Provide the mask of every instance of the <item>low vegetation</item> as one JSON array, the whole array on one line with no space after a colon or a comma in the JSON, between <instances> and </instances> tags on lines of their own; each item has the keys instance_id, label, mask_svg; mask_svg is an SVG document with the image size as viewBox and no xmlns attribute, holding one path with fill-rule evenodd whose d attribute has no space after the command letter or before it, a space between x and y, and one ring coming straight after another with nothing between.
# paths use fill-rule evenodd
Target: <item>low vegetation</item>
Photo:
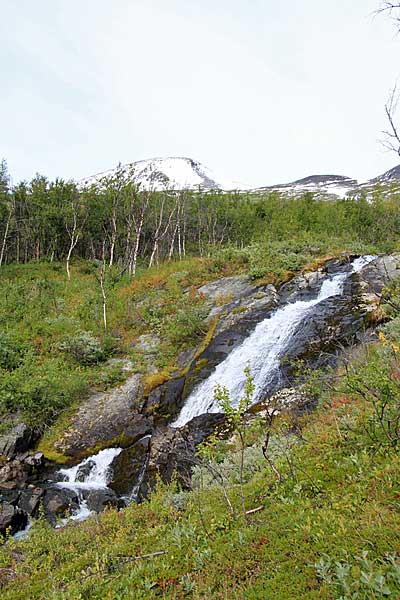
<instances>
[{"instance_id":1,"label":"low vegetation","mask_svg":"<svg viewBox=\"0 0 400 600\"><path fill-rule=\"evenodd\" d=\"M80 523L53 531L43 518L35 522L26 541L8 540L0 547L1 598L63 599L118 598L358 599L395 598L400 594L399 536L400 526L399 446L400 358L400 289L393 283L377 321L384 322L374 344L330 374L313 373L307 385L310 394L319 398L318 410L301 416L291 411L243 420L242 411L230 411L225 389L218 391L232 429L229 439L216 438L200 449L191 492L160 483L149 500L121 511L111 510ZM177 366L181 352L204 346L215 323L205 324L206 305L198 289L205 282L236 274L250 275L258 283L283 283L299 270L317 268L328 258L344 252L356 254L399 250L400 196L376 191L370 199L319 201L309 194L290 201L273 194L263 196L206 194L143 193L121 180L105 181L102 189L79 190L72 184L38 178L10 189L0 185L0 247L0 431L6 430L15 414L44 431L53 425L53 439L74 407L90 392L116 385L127 376L122 366L129 360L131 372L143 373L148 390L165 379ZM248 385L243 408L250 403L252 373L247 373Z\"/></svg>"},{"instance_id":2,"label":"low vegetation","mask_svg":"<svg viewBox=\"0 0 400 600\"><path fill-rule=\"evenodd\" d=\"M86 522L54 530L42 519L35 523L27 540L20 543L10 538L0 550L0 575L3 599L30 598L72 599L83 598L230 598L353 599L396 598L400 592L400 496L398 432L388 436L388 427L399 413L400 387L397 375L400 363L397 317L385 326L375 346L359 353L358 358L326 377L318 410L302 417L287 410L268 424L261 416L241 423L231 414L235 432L228 440L216 439L209 449L201 452L203 460L195 470L193 491L186 492L161 484L149 500L121 511L111 510ZM260 449L270 433L269 453L279 474L279 480ZM226 492L221 492L221 479Z\"/></svg>"}]
</instances>

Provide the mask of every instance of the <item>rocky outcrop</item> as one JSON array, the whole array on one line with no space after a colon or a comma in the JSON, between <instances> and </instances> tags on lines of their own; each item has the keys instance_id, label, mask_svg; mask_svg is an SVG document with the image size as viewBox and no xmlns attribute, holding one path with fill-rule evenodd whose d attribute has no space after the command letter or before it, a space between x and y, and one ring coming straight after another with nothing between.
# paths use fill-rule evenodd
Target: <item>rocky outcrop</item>
<instances>
[{"instance_id":1,"label":"rocky outcrop","mask_svg":"<svg viewBox=\"0 0 400 600\"><path fill-rule=\"evenodd\" d=\"M148 457L151 436L147 435L128 448L122 451L114 460L111 466L113 473L112 481L107 485L121 496L130 496L135 482L137 482L141 473L145 467Z\"/></svg>"},{"instance_id":2,"label":"rocky outcrop","mask_svg":"<svg viewBox=\"0 0 400 600\"><path fill-rule=\"evenodd\" d=\"M13 534L14 533L26 527L28 518L26 513L20 509L11 504L3 501L0 505L0 535L4 536L9 533Z\"/></svg>"},{"instance_id":3,"label":"rocky outcrop","mask_svg":"<svg viewBox=\"0 0 400 600\"><path fill-rule=\"evenodd\" d=\"M44 463L44 458L42 452L37 452L35 453L26 453L22 455L19 455L5 463L3 467L0 468L0 494L3 489L12 489L25 487L26 480L36 472L40 470Z\"/></svg>"},{"instance_id":4,"label":"rocky outcrop","mask_svg":"<svg viewBox=\"0 0 400 600\"><path fill-rule=\"evenodd\" d=\"M83 402L76 414L62 436L54 444L57 451L66 456L77 459L92 454L96 448L115 446L128 447L145 435L152 431L152 418L140 414L138 400L140 396L141 376L133 375L122 385L110 391L96 393Z\"/></svg>"},{"instance_id":5,"label":"rocky outcrop","mask_svg":"<svg viewBox=\"0 0 400 600\"><path fill-rule=\"evenodd\" d=\"M33 444L38 438L37 432L30 428L22 422L20 422L14 426L11 430L2 436L0 436L0 454L8 458L14 458L18 454L25 452L30 449Z\"/></svg>"}]
</instances>

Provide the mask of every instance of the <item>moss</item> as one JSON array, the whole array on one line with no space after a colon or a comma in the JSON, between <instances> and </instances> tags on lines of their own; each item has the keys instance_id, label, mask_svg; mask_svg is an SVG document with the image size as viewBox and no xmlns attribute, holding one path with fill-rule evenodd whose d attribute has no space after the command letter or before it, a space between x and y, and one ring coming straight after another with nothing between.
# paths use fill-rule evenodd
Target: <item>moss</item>
<instances>
[{"instance_id":1,"label":"moss","mask_svg":"<svg viewBox=\"0 0 400 600\"><path fill-rule=\"evenodd\" d=\"M338 253L336 254L329 254L315 258L304 266L302 270L302 273L311 272L316 271L325 265L328 261L338 257Z\"/></svg>"},{"instance_id":2,"label":"moss","mask_svg":"<svg viewBox=\"0 0 400 600\"><path fill-rule=\"evenodd\" d=\"M170 379L171 375L169 371L164 371L153 374L147 375L144 379L144 397L148 397L153 390L161 385Z\"/></svg>"},{"instance_id":3,"label":"moss","mask_svg":"<svg viewBox=\"0 0 400 600\"><path fill-rule=\"evenodd\" d=\"M74 417L80 405L75 404L75 405L62 413L51 427L47 429L37 444L37 450L43 453L46 459L47 459L58 464L66 464L71 461L71 457L66 456L55 447L55 443L60 440L67 429L71 426Z\"/></svg>"}]
</instances>

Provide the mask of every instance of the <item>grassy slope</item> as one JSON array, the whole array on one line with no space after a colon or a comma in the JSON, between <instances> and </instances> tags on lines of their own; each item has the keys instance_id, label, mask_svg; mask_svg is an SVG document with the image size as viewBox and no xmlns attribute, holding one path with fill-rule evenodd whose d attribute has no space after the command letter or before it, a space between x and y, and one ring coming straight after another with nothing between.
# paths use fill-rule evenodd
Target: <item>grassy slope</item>
<instances>
[{"instance_id":1,"label":"grassy slope","mask_svg":"<svg viewBox=\"0 0 400 600\"><path fill-rule=\"evenodd\" d=\"M360 586L360 598L384 597L360 584L361 571L356 558L368 551L371 578L388 570L385 554L399 551L400 511L399 476L400 459L397 453L368 452L362 429L364 405L359 399L352 404L342 396L301 422L303 441L292 450L291 461L296 476L291 476L283 458L276 462L286 479L278 486L267 465L260 465L245 487L247 509L263 505L263 510L249 517L248 525L241 517L230 517L220 491L213 487L174 497L172 488L161 486L149 502L119 512L112 510L96 518L54 532L44 521L36 524L29 539L21 544L11 540L0 551L0 577L10 582L2 589L1 597L10 600L24 597L73 599L82 598L195 598L298 599L339 598L339 588L318 579L314 564L326 555L351 567L350 583ZM165 555L121 564L126 558L156 552L167 551ZM342 424L350 417L359 421L351 434L346 433ZM400 580L396 582L389 574L386 578L394 597L400 590ZM234 485L228 490L239 511L239 489ZM283 430L288 426L280 422L276 427ZM203 513L200 520L198 503Z\"/></svg>"},{"instance_id":2,"label":"grassy slope","mask_svg":"<svg viewBox=\"0 0 400 600\"><path fill-rule=\"evenodd\" d=\"M31 536L24 542L10 541L0 549L0 580L4 585L0 595L3 599L36 598L70 599L87 598L250 598L338 598L344 595L336 575L327 568L328 558L341 561L341 569L350 568L349 581L360 588L360 598L383 597L361 581L360 556L367 550L372 563L366 569L372 582L378 573L386 573L390 566L384 555L400 550L399 457L395 452L377 451L365 437L364 427L371 409L357 396L350 405L343 394L302 422L303 441L292 450L291 468L283 457L277 460L285 482L277 484L267 464L257 462L255 471L245 487L247 508L263 506L263 510L252 515L248 524L241 518L231 519L220 490L211 486L203 491L174 496L174 489L161 486L149 502L119 512L112 510L96 518L54 532L43 520L35 524ZM168 329L166 355L170 364L183 345L202 339L201 331L183 341L174 335L183 328L173 320L170 302L182 295L182 289L225 275L252 270L263 275L265 281L278 281L287 277L291 269L286 253L267 256L267 264L260 265L261 250L252 254L229 251L210 259L192 259L182 263L171 263L158 270L142 273L134 283L122 282L110 290L110 328L119 330L120 352L126 353L130 342L143 332ZM80 262L75 268L71 284L67 284L61 267L57 265L33 265L7 268L2 284L8 286L8 294L2 305L10 307L2 325L17 333L27 342L34 340L39 365L54 360L54 347L61 334L44 321L52 303L46 299L42 313L37 312L38 280L48 279L57 283L57 298L63 298L62 313L77 320L78 327L88 329L101 339L101 324L98 309L97 290L91 275ZM291 258L297 267L317 262L322 254L351 248L335 241L305 251L303 241L297 246L291 242ZM100 366L83 367L61 357L64 375L86 379L89 385L104 385ZM127 319L127 308L145 299L155 288L159 312L138 324L135 315ZM25 284L32 297L25 293L23 305L14 322L10 320L18 303L18 286ZM155 552L168 551L165 555L120 564L129 557ZM324 580L318 578L314 565L322 556L327 574ZM393 593L400 591L393 569L385 578ZM230 494L238 509L240 504L238 486L231 484ZM287 425L282 421L277 427L277 439L286 439ZM350 419L358 424L350 431L345 424ZM170 279L171 274L182 270L182 276Z\"/></svg>"}]
</instances>

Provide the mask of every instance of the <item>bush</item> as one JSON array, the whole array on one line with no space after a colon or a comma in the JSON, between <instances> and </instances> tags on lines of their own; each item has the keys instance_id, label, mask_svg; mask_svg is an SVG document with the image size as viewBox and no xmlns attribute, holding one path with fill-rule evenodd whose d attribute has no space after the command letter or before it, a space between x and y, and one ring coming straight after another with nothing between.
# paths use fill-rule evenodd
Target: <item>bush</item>
<instances>
[{"instance_id":1,"label":"bush","mask_svg":"<svg viewBox=\"0 0 400 600\"><path fill-rule=\"evenodd\" d=\"M26 345L12 337L0 332L0 368L9 371L16 369L22 362L27 349Z\"/></svg>"},{"instance_id":2,"label":"bush","mask_svg":"<svg viewBox=\"0 0 400 600\"><path fill-rule=\"evenodd\" d=\"M66 356L71 357L80 364L85 365L92 365L101 362L105 358L103 349L99 340L90 333L85 331L80 331L74 335L67 336L59 343L58 350L66 355Z\"/></svg>"}]
</instances>

